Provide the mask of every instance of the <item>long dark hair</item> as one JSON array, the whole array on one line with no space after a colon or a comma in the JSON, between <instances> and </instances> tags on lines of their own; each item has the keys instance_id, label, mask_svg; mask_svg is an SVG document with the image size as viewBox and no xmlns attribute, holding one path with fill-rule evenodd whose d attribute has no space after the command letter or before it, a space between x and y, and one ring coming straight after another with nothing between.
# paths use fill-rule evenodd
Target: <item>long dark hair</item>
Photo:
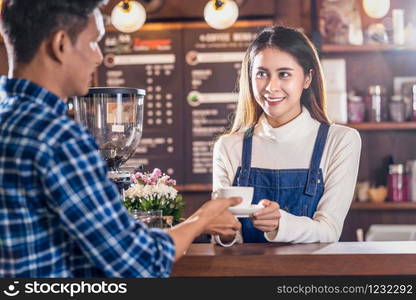
<instances>
[{"instance_id":1,"label":"long dark hair","mask_svg":"<svg viewBox=\"0 0 416 300\"><path fill-rule=\"evenodd\" d=\"M293 56L303 69L305 75L312 71L312 81L310 87L304 90L301 96L301 104L307 108L314 119L327 124L331 123L326 113L326 95L324 85L324 79L322 69L316 49L312 43L305 34L295 29L281 26L274 26L266 28L260 32L256 38L250 45L247 50L243 60L239 82L239 97L236 114L234 120L230 133L234 133L248 128L254 126L257 122L262 112L261 108L256 101L252 89L252 81L251 74L254 57L261 51L266 48L275 48L288 53Z\"/></svg>"}]
</instances>

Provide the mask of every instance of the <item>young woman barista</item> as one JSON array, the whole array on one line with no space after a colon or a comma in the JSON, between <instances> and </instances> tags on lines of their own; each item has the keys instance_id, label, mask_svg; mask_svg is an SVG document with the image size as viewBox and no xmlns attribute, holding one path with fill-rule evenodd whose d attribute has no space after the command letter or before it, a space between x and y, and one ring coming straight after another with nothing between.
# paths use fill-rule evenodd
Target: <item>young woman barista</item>
<instances>
[{"instance_id":1,"label":"young woman barista","mask_svg":"<svg viewBox=\"0 0 416 300\"><path fill-rule=\"evenodd\" d=\"M253 204L261 203L264 207L249 218L241 218L242 228L240 236L214 236L216 243L228 246L241 241L252 243L275 242L305 243L338 241L342 231L343 223L351 203L356 182L361 146L361 140L357 131L345 126L331 124L326 114L325 95L322 70L316 50L310 40L302 33L293 29L279 26L264 29L248 48L242 64L239 86L239 97L237 109L231 131L216 142L214 149L213 178L213 190L229 186L254 186Z\"/></svg>"}]
</instances>

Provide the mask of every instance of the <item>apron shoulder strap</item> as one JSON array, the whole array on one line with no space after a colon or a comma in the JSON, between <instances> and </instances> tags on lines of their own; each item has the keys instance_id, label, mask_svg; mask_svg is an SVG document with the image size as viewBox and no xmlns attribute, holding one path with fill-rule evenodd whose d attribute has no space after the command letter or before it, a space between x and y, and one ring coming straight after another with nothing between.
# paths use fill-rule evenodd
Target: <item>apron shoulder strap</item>
<instances>
[{"instance_id":1,"label":"apron shoulder strap","mask_svg":"<svg viewBox=\"0 0 416 300\"><path fill-rule=\"evenodd\" d=\"M248 184L249 174L251 166L252 143L254 128L255 127L251 127L245 132L243 142L242 155L241 168L240 173L237 179L237 182L238 186L247 186Z\"/></svg>"},{"instance_id":2,"label":"apron shoulder strap","mask_svg":"<svg viewBox=\"0 0 416 300\"><path fill-rule=\"evenodd\" d=\"M305 194L312 196L314 196L316 192L319 173L319 169L322 156L323 152L325 146L330 125L325 123L321 123L315 143L313 152L310 165L310 168L308 172L307 186L306 187Z\"/></svg>"}]
</instances>

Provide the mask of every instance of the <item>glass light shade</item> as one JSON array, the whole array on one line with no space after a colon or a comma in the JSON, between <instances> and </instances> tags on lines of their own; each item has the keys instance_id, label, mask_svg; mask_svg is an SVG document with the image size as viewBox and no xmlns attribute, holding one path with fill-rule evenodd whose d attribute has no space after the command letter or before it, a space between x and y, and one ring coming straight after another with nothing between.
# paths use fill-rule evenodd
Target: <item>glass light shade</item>
<instances>
[{"instance_id":1,"label":"glass light shade","mask_svg":"<svg viewBox=\"0 0 416 300\"><path fill-rule=\"evenodd\" d=\"M121 1L113 8L111 16L111 21L115 28L122 32L128 33L133 32L137 30L145 23L146 19L146 12L143 6L139 2L135 1L128 1L128 10L123 7L125 1Z\"/></svg>"},{"instance_id":2,"label":"glass light shade","mask_svg":"<svg viewBox=\"0 0 416 300\"><path fill-rule=\"evenodd\" d=\"M234 1L230 0L222 0L223 4L218 10L215 6L215 0L211 0L205 5L204 12L204 17L206 22L212 27L219 30L224 29L230 27L234 24L238 17L239 12L238 6Z\"/></svg>"},{"instance_id":3,"label":"glass light shade","mask_svg":"<svg viewBox=\"0 0 416 300\"><path fill-rule=\"evenodd\" d=\"M363 8L365 12L369 17L374 18L381 18L385 16L388 12L390 8L390 0L363 0Z\"/></svg>"}]
</instances>

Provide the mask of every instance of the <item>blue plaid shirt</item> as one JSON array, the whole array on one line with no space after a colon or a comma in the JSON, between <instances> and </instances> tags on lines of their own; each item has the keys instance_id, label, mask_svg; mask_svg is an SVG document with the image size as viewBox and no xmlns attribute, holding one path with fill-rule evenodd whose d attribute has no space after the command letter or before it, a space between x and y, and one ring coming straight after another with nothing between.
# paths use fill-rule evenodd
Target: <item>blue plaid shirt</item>
<instances>
[{"instance_id":1,"label":"blue plaid shirt","mask_svg":"<svg viewBox=\"0 0 416 300\"><path fill-rule=\"evenodd\" d=\"M98 151L97 145L86 129L68 117L65 103L43 88L26 80L18 79L10 79L3 76L0 79L0 277L168 277L171 271L175 254L174 244L170 236L160 229L149 229L141 223L130 218L113 183L107 177L107 168Z\"/></svg>"}]
</instances>

